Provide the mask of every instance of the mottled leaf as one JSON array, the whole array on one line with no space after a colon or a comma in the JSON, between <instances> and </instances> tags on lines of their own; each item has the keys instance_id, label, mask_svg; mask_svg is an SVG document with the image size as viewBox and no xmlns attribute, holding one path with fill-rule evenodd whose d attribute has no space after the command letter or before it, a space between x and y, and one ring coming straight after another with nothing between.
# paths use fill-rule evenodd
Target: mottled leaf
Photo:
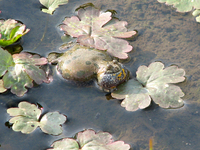
<instances>
[{"instance_id":1,"label":"mottled leaf","mask_svg":"<svg viewBox=\"0 0 200 150\"><path fill-rule=\"evenodd\" d=\"M47 63L47 59L45 58L40 58L39 55L32 55L28 53L24 52L23 52L19 54L15 54L12 56L8 52L7 56L8 61L3 64L6 65L2 67L6 68L6 72L7 71L3 77L4 86L6 89L10 89L11 87L11 92L17 95L18 96L23 96L27 91L26 87L30 89L33 85L32 81L34 80L37 84L41 84L43 82L48 82L47 76L45 72L39 67ZM15 65L10 65L12 63ZM8 60L11 59L10 61Z\"/></svg>"},{"instance_id":2,"label":"mottled leaf","mask_svg":"<svg viewBox=\"0 0 200 150\"><path fill-rule=\"evenodd\" d=\"M128 22L122 21L117 20L119 19L112 18L112 16L111 12L101 12L97 9L93 7L87 7L84 9L82 8L78 10L78 16L73 16L70 18L65 18L62 25L60 26L61 30L65 31L65 34L73 37L77 37L77 42L78 42L83 45L101 50L105 50L112 55L121 59L125 59L128 57L127 52L129 52L132 50L132 46L126 41L121 38L127 38L131 37L137 33L134 31L130 31L128 32L126 27L127 23Z\"/></svg>"},{"instance_id":3,"label":"mottled leaf","mask_svg":"<svg viewBox=\"0 0 200 150\"><path fill-rule=\"evenodd\" d=\"M32 132L37 128L39 124L38 120L41 114L41 110L37 108L37 106L33 104L31 104L27 102L20 102L18 106L18 108L11 108L7 109L7 114L8 112L10 116L15 116L8 121L13 124L12 129L17 132L20 131L23 133L28 134Z\"/></svg>"},{"instance_id":4,"label":"mottled leaf","mask_svg":"<svg viewBox=\"0 0 200 150\"><path fill-rule=\"evenodd\" d=\"M40 126L41 130L47 134L58 135L62 133L61 123L62 124L66 121L66 117L64 115L60 114L57 112L50 112L46 114L42 117L40 121L39 120L40 116L42 112L36 105L28 103L29 102L20 102L18 106L18 108L11 108L7 109L7 114L8 112L10 116L15 116L8 121L13 124L12 129L17 132L20 131L23 133L28 134L32 132L39 126Z\"/></svg>"},{"instance_id":5,"label":"mottled leaf","mask_svg":"<svg viewBox=\"0 0 200 150\"><path fill-rule=\"evenodd\" d=\"M160 107L167 108L177 108L183 106L183 100L180 98L184 96L184 94L181 89L177 86L176 85L172 85L172 83L178 83L184 81L185 79L184 74L185 76L185 70L181 69L176 66L170 66L164 69L164 65L162 63L158 62L153 62L155 63L151 63L148 67L146 66L140 66L137 71L136 73L136 77L137 81L134 79L129 80L128 82L123 84L118 87L117 86L118 90L113 92L112 96L119 99L124 99L121 105L127 109L129 111L134 111L138 109L139 108L145 108L149 106L150 104L151 98L152 98L154 102L160 105Z\"/></svg>"},{"instance_id":6,"label":"mottled leaf","mask_svg":"<svg viewBox=\"0 0 200 150\"><path fill-rule=\"evenodd\" d=\"M150 97L147 89L143 87L141 83L134 79L129 80L129 81L118 86L116 91L113 92L112 95L115 98L120 99L124 99L121 104L121 106L126 108L127 111L135 111L140 108L141 109L143 109L149 106L151 102L151 98Z\"/></svg>"},{"instance_id":7,"label":"mottled leaf","mask_svg":"<svg viewBox=\"0 0 200 150\"><path fill-rule=\"evenodd\" d=\"M45 6L47 9L42 9L42 11L46 13L53 14L53 12L56 11L54 10L60 6L58 5L63 5L68 3L68 0L39 0L41 4Z\"/></svg>"},{"instance_id":8,"label":"mottled leaf","mask_svg":"<svg viewBox=\"0 0 200 150\"><path fill-rule=\"evenodd\" d=\"M4 75L10 66L14 66L14 62L12 56L8 51L4 50L0 47L0 77Z\"/></svg>"},{"instance_id":9,"label":"mottled leaf","mask_svg":"<svg viewBox=\"0 0 200 150\"><path fill-rule=\"evenodd\" d=\"M46 114L45 114L42 118L40 122L40 126L42 131L46 133L54 135L58 135L62 133L62 129L61 124L62 124L66 121L66 117L64 115L60 114L57 112L50 112Z\"/></svg>"},{"instance_id":10,"label":"mottled leaf","mask_svg":"<svg viewBox=\"0 0 200 150\"><path fill-rule=\"evenodd\" d=\"M63 150L128 150L130 149L130 145L126 144L122 141L118 141L114 142L112 138L112 135L107 132L101 132L95 133L93 130L89 129L82 132L79 132L76 140L74 139L67 138L57 141L56 141L50 146L54 147L50 149L58 150L62 149ZM48 150L50 150L49 148Z\"/></svg>"}]
</instances>

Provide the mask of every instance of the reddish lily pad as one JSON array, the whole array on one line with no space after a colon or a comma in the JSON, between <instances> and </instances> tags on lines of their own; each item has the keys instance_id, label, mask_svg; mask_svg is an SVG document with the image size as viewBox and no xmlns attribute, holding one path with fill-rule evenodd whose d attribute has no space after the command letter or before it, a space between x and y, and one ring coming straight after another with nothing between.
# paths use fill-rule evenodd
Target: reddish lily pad
<instances>
[{"instance_id":1,"label":"reddish lily pad","mask_svg":"<svg viewBox=\"0 0 200 150\"><path fill-rule=\"evenodd\" d=\"M5 88L7 89L11 89L11 92L17 95L18 96L23 96L27 91L26 87L31 88L33 85L32 81L33 82L34 80L37 84L41 84L43 82L49 82L49 81L46 74L40 67L41 65L45 65L47 63L47 59L46 58L42 58L41 59L39 55L34 55L24 52L23 52L19 54L14 54L13 56L5 50L4 51L1 47L0 50L0 77L4 76L3 77L3 83Z\"/></svg>"},{"instance_id":2,"label":"reddish lily pad","mask_svg":"<svg viewBox=\"0 0 200 150\"><path fill-rule=\"evenodd\" d=\"M184 94L180 88L181 87L175 86L177 85L172 85L172 83L178 83L184 81L185 79L184 74L185 76L185 70L181 69L176 66L170 66L164 69L164 65L160 62L153 62L155 63L151 63L148 67L146 66L140 66L137 71L136 74L137 74L136 79L132 79L125 83L117 87L119 89L112 93L112 97L119 99L124 99L121 104L124 107L129 111L135 111L140 108L141 109L143 109L149 106L151 102L151 99L156 103L160 105L160 107L165 108L177 108L183 106L183 100L180 98L184 96Z\"/></svg>"},{"instance_id":3,"label":"reddish lily pad","mask_svg":"<svg viewBox=\"0 0 200 150\"><path fill-rule=\"evenodd\" d=\"M114 142L112 138L112 135L107 132L101 132L95 133L95 131L94 131L90 129L86 130L77 134L77 139L65 138L61 140L57 141L56 141L50 146L54 147L47 150L55 149L54 150L63 149L70 150L68 149L75 150L98 150L128 150L130 149L130 145L126 144L122 141L116 141Z\"/></svg>"},{"instance_id":4,"label":"reddish lily pad","mask_svg":"<svg viewBox=\"0 0 200 150\"><path fill-rule=\"evenodd\" d=\"M69 35L73 37L77 37L77 42L78 42L83 45L101 50L107 50L108 53L112 55L121 59L125 59L128 57L127 52L129 52L132 50L132 46L125 40L122 38L129 38L136 34L136 32L134 31L130 31L128 32L126 27L127 23L126 21L120 21L116 18L112 18L112 13L110 12L101 12L97 9L93 7L89 6L91 7L81 8L78 11L78 16L73 16L70 18L65 18L62 25L60 26L62 31L64 31L66 35Z\"/></svg>"}]
</instances>

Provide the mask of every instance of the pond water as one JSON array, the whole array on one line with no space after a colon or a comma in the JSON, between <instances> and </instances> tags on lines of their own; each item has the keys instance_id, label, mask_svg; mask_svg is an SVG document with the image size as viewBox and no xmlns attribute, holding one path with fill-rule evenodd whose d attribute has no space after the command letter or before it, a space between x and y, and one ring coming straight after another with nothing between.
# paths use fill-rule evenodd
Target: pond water
<instances>
[{"instance_id":1,"label":"pond water","mask_svg":"<svg viewBox=\"0 0 200 150\"><path fill-rule=\"evenodd\" d=\"M124 64L134 76L137 69L140 65L148 65L152 62L157 61L161 61L167 66L175 64L181 68L185 69L187 78L185 82L178 84L185 94L184 99L184 107L177 109L164 109L153 103L149 108L132 112L127 112L124 108L120 106L120 101L114 99L108 100L106 94L96 88L93 84L84 86L73 85L64 80L57 75L54 67L54 79L52 83L48 84L44 83L31 89L22 97L18 97L8 92L0 95L0 149L5 150L43 150L49 148L53 141L66 137L73 137L76 133L85 129L91 128L97 131L106 131L112 134L115 140L121 140L131 145L132 149L137 150L148 150L149 140L152 136L155 150L192 150L199 149L200 133L200 91L200 64L199 60L200 56L200 24L197 23L190 13L178 13L171 7L159 3L155 0L76 0L69 0L69 4L58 7L53 15L46 14L40 11L42 5L36 0L0 0L1 18L6 19L11 18L22 21L31 31L23 37L23 51L38 53L46 58L49 52L58 51L58 47L62 44L61 35L58 26L63 21L65 17L69 17L75 14L74 10L81 5L90 2L103 10L111 9L117 12L116 16L121 20L127 21L129 30L138 30L139 36L133 41L129 43L134 47L133 51L129 53L131 60ZM53 136L45 134L39 128L31 134L27 135L14 131L5 124L10 118L6 112L7 108L16 107L20 101L27 101L31 103L38 103L44 107L43 113L54 111L58 111L68 117L67 122L63 125L64 133L58 136Z\"/></svg>"}]
</instances>

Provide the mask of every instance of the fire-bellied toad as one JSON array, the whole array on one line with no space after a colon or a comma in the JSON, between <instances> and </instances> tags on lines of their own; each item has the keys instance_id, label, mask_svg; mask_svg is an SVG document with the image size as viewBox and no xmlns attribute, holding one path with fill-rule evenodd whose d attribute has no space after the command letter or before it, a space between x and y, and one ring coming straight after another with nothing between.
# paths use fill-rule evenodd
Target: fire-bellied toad
<instances>
[{"instance_id":1,"label":"fire-bellied toad","mask_svg":"<svg viewBox=\"0 0 200 150\"><path fill-rule=\"evenodd\" d=\"M48 59L51 63L57 63L57 68L60 73L61 73L62 77L68 80L81 81L88 81L92 79L97 79L97 82L101 89L108 91L111 91L116 88L116 86L128 80L129 78L129 71L120 63L116 60L113 59L107 52L79 45L80 44L76 44L63 54L57 54L53 53L49 54Z\"/></svg>"}]
</instances>

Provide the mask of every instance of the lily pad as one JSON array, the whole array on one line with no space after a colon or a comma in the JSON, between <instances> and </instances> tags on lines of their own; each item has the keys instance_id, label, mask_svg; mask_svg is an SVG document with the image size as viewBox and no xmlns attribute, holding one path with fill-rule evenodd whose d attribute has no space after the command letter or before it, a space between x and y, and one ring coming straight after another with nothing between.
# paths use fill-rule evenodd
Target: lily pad
<instances>
[{"instance_id":1,"label":"lily pad","mask_svg":"<svg viewBox=\"0 0 200 150\"><path fill-rule=\"evenodd\" d=\"M21 37L30 31L30 29L26 29L26 26L24 24L20 23L17 21L13 19L3 20L1 18L0 23L0 46L4 47L12 44L15 42Z\"/></svg>"},{"instance_id":2,"label":"lily pad","mask_svg":"<svg viewBox=\"0 0 200 150\"><path fill-rule=\"evenodd\" d=\"M158 0L158 2L162 3L166 3L168 5L173 5L173 7L177 8L177 11L180 12L186 12L190 11L194 8L196 9L200 9L200 0Z\"/></svg>"},{"instance_id":3,"label":"lily pad","mask_svg":"<svg viewBox=\"0 0 200 150\"><path fill-rule=\"evenodd\" d=\"M42 110L37 107L36 105L28 103L29 102L20 102L18 106L18 108L11 108L7 109L7 114L8 112L10 116L15 116L8 121L13 124L12 129L17 132L21 131L22 133L27 134L31 133L32 132L39 126L43 132L48 133L46 134L58 135L62 133L61 124L62 124L66 121L66 117L64 115L60 114L57 112L50 112L46 114L42 117L40 121L39 122L40 115L41 117Z\"/></svg>"},{"instance_id":4,"label":"lily pad","mask_svg":"<svg viewBox=\"0 0 200 150\"><path fill-rule=\"evenodd\" d=\"M41 84L43 82L49 82L44 71L40 68L41 65L45 65L47 63L47 59L45 58L40 58L40 56L35 54L36 55L34 55L24 52L17 54L12 55L8 52L7 51L0 48L0 75L3 76L3 80L4 86L7 90L11 88L11 92L17 95L18 96L23 96L27 91L26 87L31 88L33 85L33 79L37 84Z\"/></svg>"},{"instance_id":5,"label":"lily pad","mask_svg":"<svg viewBox=\"0 0 200 150\"><path fill-rule=\"evenodd\" d=\"M132 79L125 83L117 87L119 89L112 93L112 97L119 99L124 99L121 104L123 108L124 107L129 111L135 111L140 108L141 109L143 109L149 106L151 102L151 98L156 104L158 104L163 108L177 108L183 106L183 100L180 98L184 96L184 94L181 89L177 86L172 84L173 83L178 83L184 81L185 79L184 74L185 76L185 70L181 69L176 66L170 66L164 69L164 65L160 62L152 62L148 67L146 66L140 66L137 71L136 74L136 79Z\"/></svg>"},{"instance_id":6,"label":"lily pad","mask_svg":"<svg viewBox=\"0 0 200 150\"><path fill-rule=\"evenodd\" d=\"M45 6L47 9L42 9L42 11L46 13L53 14L53 12L56 11L54 10L60 6L58 5L63 5L68 3L68 0L39 0L41 4Z\"/></svg>"},{"instance_id":7,"label":"lily pad","mask_svg":"<svg viewBox=\"0 0 200 150\"><path fill-rule=\"evenodd\" d=\"M69 35L77 38L77 42L78 42L83 45L101 50L107 50L108 53L112 55L121 59L125 59L128 57L127 52L129 52L132 50L132 46L125 40L122 38L129 38L136 34L136 32L134 31L127 31L126 27L127 23L126 21L120 21L116 18L112 18L112 13L110 12L101 12L97 9L91 6L89 6L85 8L81 8L78 10L78 14L77 16L73 16L70 18L65 18L62 25L60 26L62 31L64 31L66 35Z\"/></svg>"},{"instance_id":8,"label":"lily pad","mask_svg":"<svg viewBox=\"0 0 200 150\"><path fill-rule=\"evenodd\" d=\"M62 149L62 150L66 149L67 150L128 150L130 149L130 145L126 144L122 141L116 141L114 142L112 138L112 135L107 132L102 132L94 133L96 132L90 129L89 129L82 132L79 132L77 135L77 139L65 138L61 140L57 141L56 141L50 146L54 147L47 150L51 150L52 149L57 150Z\"/></svg>"},{"instance_id":9,"label":"lily pad","mask_svg":"<svg viewBox=\"0 0 200 150\"><path fill-rule=\"evenodd\" d=\"M196 21L199 22L200 22L200 9L195 9L197 10L193 11L192 15L196 17Z\"/></svg>"},{"instance_id":10,"label":"lily pad","mask_svg":"<svg viewBox=\"0 0 200 150\"><path fill-rule=\"evenodd\" d=\"M3 84L3 80L0 79L0 93L2 93L6 91L8 90L6 89L5 89Z\"/></svg>"}]
</instances>

